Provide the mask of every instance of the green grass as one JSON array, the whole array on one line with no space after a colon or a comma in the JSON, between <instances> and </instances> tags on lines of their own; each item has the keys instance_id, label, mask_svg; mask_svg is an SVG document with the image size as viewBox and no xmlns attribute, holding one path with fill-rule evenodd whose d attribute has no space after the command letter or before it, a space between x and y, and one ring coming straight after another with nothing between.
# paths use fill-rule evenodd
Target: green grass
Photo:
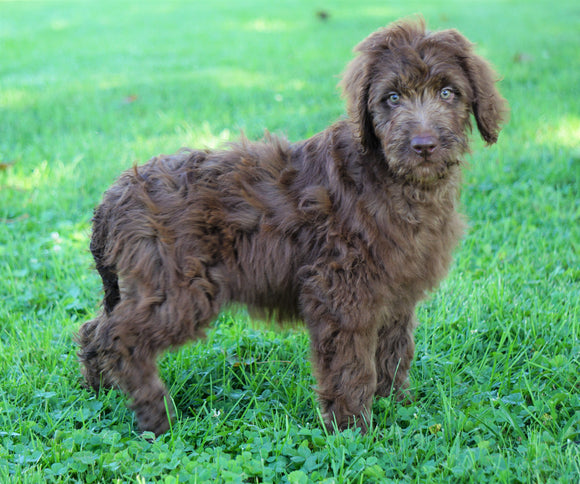
<instances>
[{"instance_id":1,"label":"green grass","mask_svg":"<svg viewBox=\"0 0 580 484\"><path fill-rule=\"evenodd\" d=\"M580 345L579 284L580 202L580 8L575 0L543 0L391 2L372 0L327 2L244 0L201 2L0 2L0 481L5 482L372 482L578 482L580 478ZM206 341L164 356L160 363L180 413L170 433L154 441L138 434L122 396L115 392L96 398L81 387L72 334L98 309L100 288L87 247L91 212L104 190L123 169L159 153L176 151L182 146L214 146L237 137L241 130L254 139L266 128L298 141L323 129L344 112L335 84L354 45L379 25L421 11L432 28L456 27L466 34L504 77L501 87L512 108L511 120L494 148L485 149L477 139L465 178L463 209L470 219L470 230L456 254L453 271L432 298L420 307L416 358L411 372L416 403L402 408L385 399L375 402L372 433L364 437L350 431L328 436L321 430L308 359L308 337L302 329L280 331L247 329L248 317L242 312L224 314ZM324 23L315 14L323 7L331 17Z\"/></svg>"}]
</instances>

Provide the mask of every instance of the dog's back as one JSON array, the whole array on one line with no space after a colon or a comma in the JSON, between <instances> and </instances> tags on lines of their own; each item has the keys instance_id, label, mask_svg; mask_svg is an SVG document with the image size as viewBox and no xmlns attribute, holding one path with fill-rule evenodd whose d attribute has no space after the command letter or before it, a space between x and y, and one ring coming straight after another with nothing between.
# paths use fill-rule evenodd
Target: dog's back
<instances>
[{"instance_id":1,"label":"dog's back","mask_svg":"<svg viewBox=\"0 0 580 484\"><path fill-rule=\"evenodd\" d=\"M308 201L297 199L295 184L297 171L292 164L292 148L285 140L269 135L263 142L242 141L231 145L229 149L213 152L184 150L174 155L155 157L146 164L126 171L107 192L94 214L91 249L105 289L104 307L108 314L121 299L118 279L129 280L155 281L160 286L168 287L202 277L215 282L214 298L220 301L236 301L261 308L278 319L294 319L298 318L296 273L306 261L299 259L298 254L312 254L313 234L301 234L307 221ZM297 250L297 244L309 244L308 250Z\"/></svg>"}]
</instances>

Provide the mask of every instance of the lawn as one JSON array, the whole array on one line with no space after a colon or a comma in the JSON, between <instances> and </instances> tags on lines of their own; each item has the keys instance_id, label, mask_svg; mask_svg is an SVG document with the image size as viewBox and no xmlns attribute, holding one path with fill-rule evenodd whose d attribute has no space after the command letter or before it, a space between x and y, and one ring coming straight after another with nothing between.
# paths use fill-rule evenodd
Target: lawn
<instances>
[{"instance_id":1,"label":"lawn","mask_svg":"<svg viewBox=\"0 0 580 484\"><path fill-rule=\"evenodd\" d=\"M576 0L445 0L394 2L379 0L311 2L307 0L175 1L0 1L0 482L271 482L275 483L472 482L580 482L580 6ZM322 431L308 358L308 335L301 329L258 329L243 310L224 313L206 341L163 356L160 364L180 414L169 433L155 440L139 433L120 393L95 396L82 388L73 337L76 330L99 309L100 284L87 249L92 209L119 172L156 154L173 152L183 146L216 147L239 136L260 137L266 127L295 141L313 135L345 113L336 85L354 45L377 27L420 11L433 29L456 27L472 40L502 75L501 91L511 104L511 118L497 145L486 149L474 133L474 149L465 172L462 207L470 222L449 277L420 309L416 356L411 373L416 402L405 408L385 399L375 401L372 430L365 437L351 430L331 436Z\"/></svg>"}]
</instances>

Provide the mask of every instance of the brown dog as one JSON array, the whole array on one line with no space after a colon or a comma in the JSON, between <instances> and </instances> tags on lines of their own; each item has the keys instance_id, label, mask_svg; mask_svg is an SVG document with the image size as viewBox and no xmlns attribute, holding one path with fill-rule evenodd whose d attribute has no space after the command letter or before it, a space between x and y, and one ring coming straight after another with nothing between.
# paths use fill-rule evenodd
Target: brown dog
<instances>
[{"instance_id":1,"label":"brown dog","mask_svg":"<svg viewBox=\"0 0 580 484\"><path fill-rule=\"evenodd\" d=\"M321 407L327 426L335 422L340 430L355 423L365 430L373 395L403 397L414 349L415 306L445 275L464 225L457 211L462 156L467 152L471 113L485 142L495 143L508 106L494 86L495 73L458 31L426 32L423 20L399 22L372 34L355 48L359 55L350 63L341 82L350 115L312 138L293 144L269 135L261 142L241 141L222 151L183 151L175 155L159 157L124 173L107 192L94 214L91 248L105 289L103 312L82 326L78 337L85 378L94 389L116 386L128 395L141 429L161 433L168 429L169 396L157 373L156 358L163 351L200 337L225 303L238 302L267 310L271 316L284 320L303 319L308 327Z\"/></svg>"}]
</instances>

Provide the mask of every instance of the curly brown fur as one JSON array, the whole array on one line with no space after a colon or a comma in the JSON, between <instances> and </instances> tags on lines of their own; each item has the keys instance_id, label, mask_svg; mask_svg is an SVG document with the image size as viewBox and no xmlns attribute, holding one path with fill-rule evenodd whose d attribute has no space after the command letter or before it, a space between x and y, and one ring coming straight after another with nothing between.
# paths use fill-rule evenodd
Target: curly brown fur
<instances>
[{"instance_id":1,"label":"curly brown fur","mask_svg":"<svg viewBox=\"0 0 580 484\"><path fill-rule=\"evenodd\" d=\"M156 356L201 336L226 302L238 302L262 308L282 319L303 319L310 333L313 364L324 421L341 429L356 423L365 430L373 395L403 397L414 349L415 305L447 274L452 252L461 235L464 223L457 212L461 159L467 151L471 114L485 142L494 143L508 107L494 86L495 74L458 31L427 32L423 20L399 22L377 31L356 47L357 57L348 65L341 84L347 102L348 116L312 138L293 144L268 134L262 142L241 141L222 151L185 151L156 158L121 175L95 211L91 248L105 289L104 311L79 329L80 356L88 384L94 388L116 386L128 395L141 429L161 433L168 429L169 396L157 373Z\"/></svg>"}]
</instances>

